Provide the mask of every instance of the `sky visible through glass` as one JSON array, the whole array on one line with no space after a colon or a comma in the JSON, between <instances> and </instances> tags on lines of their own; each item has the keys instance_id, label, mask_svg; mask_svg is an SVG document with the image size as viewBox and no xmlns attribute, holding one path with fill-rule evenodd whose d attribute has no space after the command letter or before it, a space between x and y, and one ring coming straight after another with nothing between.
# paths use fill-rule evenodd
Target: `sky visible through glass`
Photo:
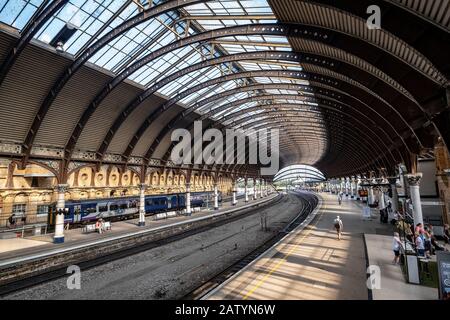
<instances>
[{"instance_id":1,"label":"sky visible through glass","mask_svg":"<svg viewBox=\"0 0 450 320\"><path fill-rule=\"evenodd\" d=\"M179 39L206 31L232 26L260 23L277 23L276 19L266 0L221 0L201 3L170 12L144 22L113 40L93 56L89 62L117 74L142 57ZM165 2L165 0L121 0L71 0L53 16L35 36L35 39L49 44L66 24L74 26L77 30L64 45L65 52L77 57L98 39L123 22L140 13L140 7L135 3L140 1L143 8ZM228 54L271 50L284 51L293 51L286 37L258 35L256 36L245 36L225 37L183 47L168 53L144 66L127 78L147 88L173 73L204 60ZM181 77L161 88L157 93L170 98L187 89L209 80L232 73L263 70L283 70L302 71L301 64L275 61L249 61L234 63L225 63L198 70ZM42 0L0 0L0 22L16 28L20 32L40 8L50 2ZM198 101L241 86L245 84L260 84L283 83L308 85L308 81L295 79L266 77L249 78L233 80L207 87L184 98L180 102L187 107ZM203 105L197 112L204 113L213 111L212 119L219 119L230 111L213 112L217 108L235 101L262 94L299 94L295 91L274 89L263 91L248 91L227 96L210 104ZM318 106L315 103L283 100L273 102L312 106ZM242 110L256 106L265 102L253 102L237 106L235 110ZM251 111L256 116L263 111ZM321 135L325 137L325 126Z\"/></svg>"}]
</instances>

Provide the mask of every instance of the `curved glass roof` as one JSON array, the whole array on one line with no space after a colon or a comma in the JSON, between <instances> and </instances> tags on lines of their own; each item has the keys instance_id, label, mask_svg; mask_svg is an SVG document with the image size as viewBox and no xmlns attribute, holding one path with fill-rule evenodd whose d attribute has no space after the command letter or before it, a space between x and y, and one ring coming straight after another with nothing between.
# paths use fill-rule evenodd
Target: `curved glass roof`
<instances>
[{"instance_id":1,"label":"curved glass roof","mask_svg":"<svg viewBox=\"0 0 450 320\"><path fill-rule=\"evenodd\" d=\"M323 181L327 179L322 172L316 168L308 165L293 165L284 168L277 173L274 178L274 182L288 181L305 182L314 182Z\"/></svg>"},{"instance_id":2,"label":"curved glass roof","mask_svg":"<svg viewBox=\"0 0 450 320\"><path fill-rule=\"evenodd\" d=\"M144 56L180 39L207 31L234 26L261 23L277 23L276 18L266 0L221 0L219 1L207 1L163 14L140 24L113 40L91 57L90 62L113 73L118 74ZM62 29L68 25L77 30L63 45L63 50L77 58L98 39L120 24L152 6L167 2L162 0L71 0L54 15L35 36L35 40L50 44ZM307 113L307 124L313 117L316 124L316 133L324 143L313 144L292 128L282 129L304 157L298 160L312 165L320 160L326 151L326 131L321 112L309 112L294 109L306 105L317 111L318 105L311 102L287 99L257 100L247 103L239 104L222 111L220 107L233 102L264 95L312 95L312 93L281 89L239 91L202 106L196 112L201 113L208 113L212 119L220 121L224 116L235 111L248 110L248 114L240 114L238 127L251 125L253 121L267 128L274 122L273 115L288 114L302 120ZM129 75L128 79L146 88L156 84L160 80L178 71L205 60L231 54L262 51L276 51L291 52L292 48L285 36L255 35L224 37L185 46L165 54L140 68L135 72ZM180 92L221 76L248 71L275 70L282 71L286 70L299 72L303 70L301 64L274 60L245 60L241 61L221 63L191 72L160 88L157 93L171 99ZM244 85L253 84L290 84L309 85L308 81L294 78L266 77L257 76L231 80L205 87L185 97L180 101L181 105L187 108L200 101L226 91L236 90ZM0 21L22 31L33 16L51 2L38 0L0 0ZM284 105L289 107L267 110L264 106L268 105ZM233 127L234 119L223 123Z\"/></svg>"}]
</instances>

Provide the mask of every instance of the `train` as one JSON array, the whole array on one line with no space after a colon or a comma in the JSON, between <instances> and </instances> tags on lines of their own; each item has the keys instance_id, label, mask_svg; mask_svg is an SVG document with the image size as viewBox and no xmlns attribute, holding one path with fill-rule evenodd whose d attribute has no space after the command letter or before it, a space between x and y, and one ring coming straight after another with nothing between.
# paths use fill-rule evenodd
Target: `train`
<instances>
[{"instance_id":1,"label":"train","mask_svg":"<svg viewBox=\"0 0 450 320\"><path fill-rule=\"evenodd\" d=\"M101 218L106 221L114 221L131 219L137 217L139 213L139 196L133 196L131 197L125 197L101 199L66 201L65 206L67 210L64 219L64 224L86 224L97 220ZM185 193L179 193L177 194L153 195L145 195L145 209L146 215L153 215L159 213L171 211L180 211L186 208ZM191 207L202 207L213 203L214 196L212 192L193 192L191 195ZM50 206L48 218L48 224L51 226L55 224L56 208L56 203ZM219 191L219 203L222 203L222 195Z\"/></svg>"}]
</instances>

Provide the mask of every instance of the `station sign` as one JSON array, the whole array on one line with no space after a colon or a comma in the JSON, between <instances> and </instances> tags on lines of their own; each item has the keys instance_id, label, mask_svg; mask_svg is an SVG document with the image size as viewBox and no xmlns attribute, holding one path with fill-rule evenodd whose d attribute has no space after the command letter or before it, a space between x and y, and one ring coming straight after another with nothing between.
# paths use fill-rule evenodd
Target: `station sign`
<instances>
[{"instance_id":1,"label":"station sign","mask_svg":"<svg viewBox=\"0 0 450 320\"><path fill-rule=\"evenodd\" d=\"M439 283L439 300L445 300L450 301L450 253L443 251L436 251L438 269Z\"/></svg>"},{"instance_id":2,"label":"station sign","mask_svg":"<svg viewBox=\"0 0 450 320\"><path fill-rule=\"evenodd\" d=\"M359 192L359 196L362 197L368 197L368 190L360 189Z\"/></svg>"}]
</instances>

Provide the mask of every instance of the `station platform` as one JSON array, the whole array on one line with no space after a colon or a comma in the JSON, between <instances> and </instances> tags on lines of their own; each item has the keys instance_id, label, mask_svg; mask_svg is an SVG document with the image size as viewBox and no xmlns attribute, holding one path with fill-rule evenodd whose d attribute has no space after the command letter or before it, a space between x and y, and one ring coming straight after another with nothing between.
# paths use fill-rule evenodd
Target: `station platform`
<instances>
[{"instance_id":1,"label":"station platform","mask_svg":"<svg viewBox=\"0 0 450 320\"><path fill-rule=\"evenodd\" d=\"M42 235L25 238L0 239L0 267L13 263L20 262L39 257L77 248L111 240L124 236L132 235L139 232L149 232L200 220L208 217L214 214L223 214L249 208L272 200L279 194L273 193L267 197L254 200L250 199L248 203L241 199L239 200L237 205L233 206L230 201L223 204L218 210L204 210L197 212L193 212L191 216L178 216L155 221L153 216L146 216L146 227L138 227L138 219L114 222L111 230L105 231L101 234L95 232L87 233L83 233L81 228L70 229L65 231L65 242L61 244L53 244L53 234Z\"/></svg>"},{"instance_id":2,"label":"station platform","mask_svg":"<svg viewBox=\"0 0 450 320\"><path fill-rule=\"evenodd\" d=\"M393 254L390 247L394 226L380 223L376 209L372 209L372 219L363 219L363 203L344 197L343 205L338 204L337 196L326 193L320 193L321 202L312 215L316 215L307 226L297 228L257 259L207 295L203 299L220 300L345 300L390 299L410 299L409 295L404 293L412 290L404 280L400 266L392 264ZM368 262L381 265L381 289L371 293L366 285L367 279L366 271ZM437 299L437 289L413 285L414 295L420 299ZM338 214L344 222L343 238L339 241L332 223ZM370 243L366 244L370 249L366 255L365 239ZM395 284L390 283L392 279L396 279ZM384 237L380 243L378 236Z\"/></svg>"}]
</instances>

